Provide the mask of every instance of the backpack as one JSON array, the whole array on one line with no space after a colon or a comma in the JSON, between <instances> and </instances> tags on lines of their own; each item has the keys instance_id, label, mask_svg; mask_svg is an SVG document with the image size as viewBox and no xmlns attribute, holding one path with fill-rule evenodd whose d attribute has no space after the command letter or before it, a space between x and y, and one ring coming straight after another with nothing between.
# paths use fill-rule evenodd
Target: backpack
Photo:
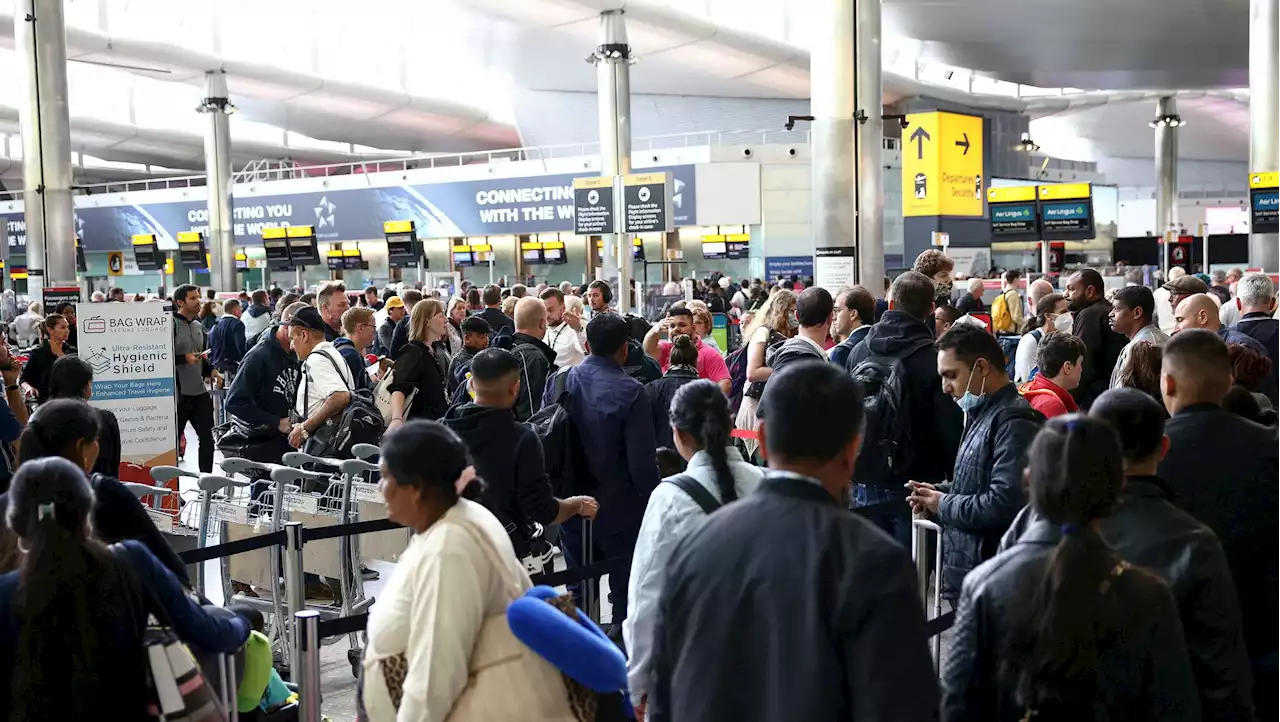
<instances>
[{"instance_id":1,"label":"backpack","mask_svg":"<svg viewBox=\"0 0 1280 722\"><path fill-rule=\"evenodd\" d=\"M1016 373L1016 352L1022 336L1009 334L998 334L996 339L1004 355L1006 372L1010 380L1014 380Z\"/></svg>"},{"instance_id":2,"label":"backpack","mask_svg":"<svg viewBox=\"0 0 1280 722\"><path fill-rule=\"evenodd\" d=\"M503 349L509 351L513 350L515 343L513 338L514 332L508 327L502 327L491 336L490 342L490 346Z\"/></svg>"},{"instance_id":3,"label":"backpack","mask_svg":"<svg viewBox=\"0 0 1280 722\"><path fill-rule=\"evenodd\" d=\"M645 385L662 378L661 366L645 353L641 344L633 339L628 341L628 354L623 369L626 374Z\"/></svg>"},{"instance_id":4,"label":"backpack","mask_svg":"<svg viewBox=\"0 0 1280 722\"><path fill-rule=\"evenodd\" d=\"M351 398L348 404L338 415L329 419L306 443L306 453L319 457L345 459L352 458L351 449L359 443L378 445L385 430L383 418L369 389L352 389L350 385L345 386ZM319 353L326 358L346 384L342 371L332 355L323 351ZM310 410L304 401L303 416L309 418ZM309 375L304 364L304 381L309 384ZM300 389L304 399L306 389Z\"/></svg>"},{"instance_id":5,"label":"backpack","mask_svg":"<svg viewBox=\"0 0 1280 722\"><path fill-rule=\"evenodd\" d=\"M692 477L686 474L679 474L662 480L666 483L670 483L679 488L696 502L705 514L710 514L722 506L721 502L716 499L710 492Z\"/></svg>"},{"instance_id":6,"label":"backpack","mask_svg":"<svg viewBox=\"0 0 1280 722\"><path fill-rule=\"evenodd\" d=\"M993 331L997 334L1008 333L1015 332L1013 320L1009 306L1009 302L1007 298L1008 291L1004 291L991 303L990 313Z\"/></svg>"},{"instance_id":7,"label":"backpack","mask_svg":"<svg viewBox=\"0 0 1280 722\"><path fill-rule=\"evenodd\" d=\"M552 394L547 403L525 423L537 436L542 446L544 459L544 469L556 497L565 498L573 495L590 493L596 486L578 433L568 407L567 379L570 368L557 373L551 378Z\"/></svg>"},{"instance_id":8,"label":"backpack","mask_svg":"<svg viewBox=\"0 0 1280 722\"><path fill-rule=\"evenodd\" d=\"M908 401L908 382L904 361L919 350L932 346L933 338L926 338L918 341L896 356L871 356L856 365L850 375L862 384L865 422L862 448L857 463L856 482L872 486L891 486L899 479L911 457L915 444L913 439Z\"/></svg>"},{"instance_id":9,"label":"backpack","mask_svg":"<svg viewBox=\"0 0 1280 722\"><path fill-rule=\"evenodd\" d=\"M766 382L755 382L747 383L746 378L746 372L750 343L749 341L731 354L726 361L729 368L732 387L730 401L732 412L735 416L744 396L756 399L761 397ZM765 366L771 366L772 355L787 341L786 337L776 331L771 330L767 343Z\"/></svg>"},{"instance_id":10,"label":"backpack","mask_svg":"<svg viewBox=\"0 0 1280 722\"><path fill-rule=\"evenodd\" d=\"M1030 335L1039 343L1043 337L1043 331L1038 328L1031 331ZM1039 371L1038 364L1033 366L1028 376L1027 381L1030 381L1038 375Z\"/></svg>"}]
</instances>

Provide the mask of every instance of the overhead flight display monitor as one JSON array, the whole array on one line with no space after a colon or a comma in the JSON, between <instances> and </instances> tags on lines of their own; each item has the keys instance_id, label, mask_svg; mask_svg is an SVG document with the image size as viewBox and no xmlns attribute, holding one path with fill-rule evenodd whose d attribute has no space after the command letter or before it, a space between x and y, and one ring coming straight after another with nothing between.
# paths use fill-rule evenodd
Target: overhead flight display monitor
<instances>
[{"instance_id":1,"label":"overhead flight display monitor","mask_svg":"<svg viewBox=\"0 0 1280 722\"><path fill-rule=\"evenodd\" d=\"M132 236L132 245L136 264L139 270L148 271L157 271L165 268L165 255L159 248L155 234L139 234Z\"/></svg>"},{"instance_id":2,"label":"overhead flight display monitor","mask_svg":"<svg viewBox=\"0 0 1280 722\"><path fill-rule=\"evenodd\" d=\"M632 238L632 256L634 260L645 260L644 248L642 239L638 238ZM603 240L598 240L596 244L597 259L598 263L603 261Z\"/></svg>"},{"instance_id":3,"label":"overhead flight display monitor","mask_svg":"<svg viewBox=\"0 0 1280 722\"><path fill-rule=\"evenodd\" d=\"M413 220L406 221L384 221L384 234L388 248L388 262L390 268L415 268L423 257L423 247L416 233L416 227Z\"/></svg>"},{"instance_id":4,"label":"overhead flight display monitor","mask_svg":"<svg viewBox=\"0 0 1280 722\"><path fill-rule=\"evenodd\" d=\"M269 227L263 229L262 236L266 259L269 270L274 271L284 271L293 270L294 266L290 258L286 227Z\"/></svg>"},{"instance_id":5,"label":"overhead flight display monitor","mask_svg":"<svg viewBox=\"0 0 1280 722\"><path fill-rule=\"evenodd\" d=\"M290 262L296 267L300 267L308 265L318 265L321 261L317 240L312 226L290 226L285 229L288 242Z\"/></svg>"},{"instance_id":6,"label":"overhead flight display monitor","mask_svg":"<svg viewBox=\"0 0 1280 722\"><path fill-rule=\"evenodd\" d=\"M992 241L1024 241L1041 240L1037 208L1037 186L1032 186L991 187L987 191L992 237Z\"/></svg>"},{"instance_id":7,"label":"overhead flight display monitor","mask_svg":"<svg viewBox=\"0 0 1280 722\"><path fill-rule=\"evenodd\" d=\"M207 252L203 234L197 231L178 232L177 238L180 258L184 265L199 268L207 268Z\"/></svg>"},{"instance_id":8,"label":"overhead flight display monitor","mask_svg":"<svg viewBox=\"0 0 1280 722\"><path fill-rule=\"evenodd\" d=\"M1275 233L1280 231L1280 172L1256 172L1251 174L1249 179L1251 210L1251 231L1255 233Z\"/></svg>"},{"instance_id":9,"label":"overhead flight display monitor","mask_svg":"<svg viewBox=\"0 0 1280 722\"><path fill-rule=\"evenodd\" d=\"M470 267L476 264L474 253L471 246L466 244L455 244L451 248L453 264L456 267Z\"/></svg>"},{"instance_id":10,"label":"overhead flight display monitor","mask_svg":"<svg viewBox=\"0 0 1280 722\"><path fill-rule=\"evenodd\" d=\"M1042 238L1048 240L1076 240L1094 238L1094 225L1091 183L1074 183L1068 184L1037 186L1039 224Z\"/></svg>"}]
</instances>

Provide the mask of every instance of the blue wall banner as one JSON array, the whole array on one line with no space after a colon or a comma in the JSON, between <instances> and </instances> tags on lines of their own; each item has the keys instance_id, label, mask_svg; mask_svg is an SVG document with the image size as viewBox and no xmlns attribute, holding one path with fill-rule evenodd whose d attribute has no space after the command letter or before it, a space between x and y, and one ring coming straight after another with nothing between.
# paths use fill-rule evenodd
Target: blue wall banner
<instances>
[{"instance_id":1,"label":"blue wall banner","mask_svg":"<svg viewBox=\"0 0 1280 722\"><path fill-rule=\"evenodd\" d=\"M800 279L811 278L814 274L814 260L812 256L788 256L784 257L766 257L765 262L765 274L768 280L775 280L780 277L789 278L794 275Z\"/></svg>"},{"instance_id":2,"label":"blue wall banner","mask_svg":"<svg viewBox=\"0 0 1280 722\"><path fill-rule=\"evenodd\" d=\"M573 231L573 178L597 175L580 173L385 187L371 187L238 198L233 199L234 232L237 245L260 245L263 227L313 225L319 242L345 242L382 239L384 220L412 220L421 239ZM188 231L209 232L205 201L181 201L112 206L77 206L76 227L85 251L104 251L128 248L133 234L156 234L162 248L176 249L177 233ZM647 170L671 172L674 178L673 211L675 226L695 225L695 168L692 164ZM21 212L0 216L5 223L11 252L21 253L25 248L25 224ZM146 190L135 195L145 198Z\"/></svg>"}]
</instances>

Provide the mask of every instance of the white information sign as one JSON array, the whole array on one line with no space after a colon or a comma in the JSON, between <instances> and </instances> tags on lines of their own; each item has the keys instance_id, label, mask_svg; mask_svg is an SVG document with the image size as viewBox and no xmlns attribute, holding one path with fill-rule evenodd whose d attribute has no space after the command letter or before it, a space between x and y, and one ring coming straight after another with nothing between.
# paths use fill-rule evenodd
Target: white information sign
<instances>
[{"instance_id":1,"label":"white information sign","mask_svg":"<svg viewBox=\"0 0 1280 722\"><path fill-rule=\"evenodd\" d=\"M79 356L92 367L94 375L91 405L113 412L119 424L122 461L149 467L175 461L176 415L172 317L160 303L78 303L77 307Z\"/></svg>"}]
</instances>

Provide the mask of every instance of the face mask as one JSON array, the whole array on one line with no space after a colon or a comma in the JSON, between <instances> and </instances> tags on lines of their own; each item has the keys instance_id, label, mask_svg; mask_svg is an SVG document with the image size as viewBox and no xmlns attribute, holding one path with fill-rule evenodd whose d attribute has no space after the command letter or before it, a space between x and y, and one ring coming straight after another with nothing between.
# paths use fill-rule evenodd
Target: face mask
<instances>
[{"instance_id":1,"label":"face mask","mask_svg":"<svg viewBox=\"0 0 1280 722\"><path fill-rule=\"evenodd\" d=\"M935 283L935 297L948 297L951 295L953 288L953 281L946 281L948 282Z\"/></svg>"},{"instance_id":2,"label":"face mask","mask_svg":"<svg viewBox=\"0 0 1280 722\"><path fill-rule=\"evenodd\" d=\"M797 316L793 314L789 314L787 318L788 328L793 331L797 330L800 325Z\"/></svg>"},{"instance_id":3,"label":"face mask","mask_svg":"<svg viewBox=\"0 0 1280 722\"><path fill-rule=\"evenodd\" d=\"M961 398L957 399L957 403L964 412L965 417L964 422L967 427L969 413L980 404L982 397L985 392L985 376L983 377L978 394L974 394L967 388L971 384L973 375L976 373L976 368L977 360L971 368L971 374L967 383L965 392Z\"/></svg>"},{"instance_id":4,"label":"face mask","mask_svg":"<svg viewBox=\"0 0 1280 722\"><path fill-rule=\"evenodd\" d=\"M1069 313L1063 313L1054 319L1053 325L1055 330L1067 334L1071 334L1073 327L1073 316Z\"/></svg>"}]
</instances>

